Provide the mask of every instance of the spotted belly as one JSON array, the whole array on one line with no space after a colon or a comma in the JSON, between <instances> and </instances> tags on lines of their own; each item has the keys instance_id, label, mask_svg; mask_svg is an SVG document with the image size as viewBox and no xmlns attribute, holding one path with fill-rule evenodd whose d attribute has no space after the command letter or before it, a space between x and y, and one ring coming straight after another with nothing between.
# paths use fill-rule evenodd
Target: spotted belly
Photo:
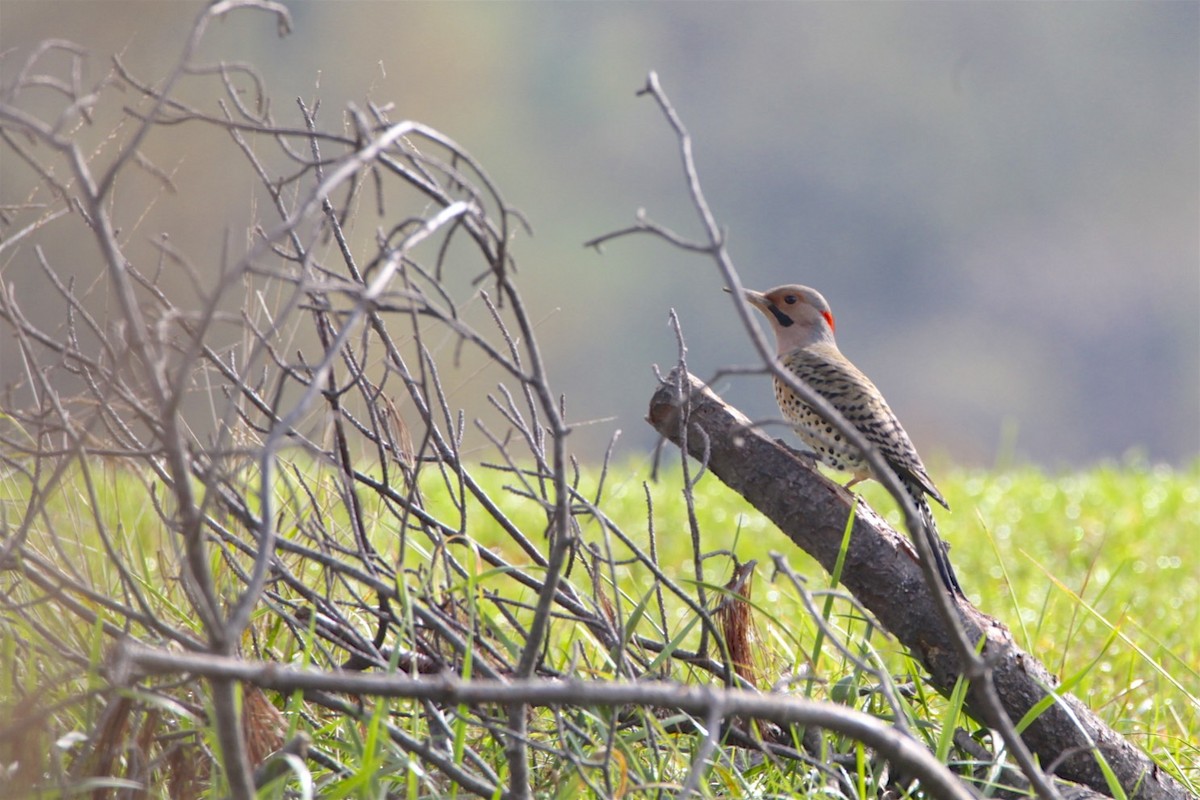
<instances>
[{"instance_id":1,"label":"spotted belly","mask_svg":"<svg viewBox=\"0 0 1200 800\"><path fill-rule=\"evenodd\" d=\"M787 386L777 381L775 385L776 398L783 417L792 425L798 437L816 456L819 461L834 469L852 474L859 478L871 477L869 467L861 451L849 443L841 433L810 406L797 398Z\"/></svg>"}]
</instances>

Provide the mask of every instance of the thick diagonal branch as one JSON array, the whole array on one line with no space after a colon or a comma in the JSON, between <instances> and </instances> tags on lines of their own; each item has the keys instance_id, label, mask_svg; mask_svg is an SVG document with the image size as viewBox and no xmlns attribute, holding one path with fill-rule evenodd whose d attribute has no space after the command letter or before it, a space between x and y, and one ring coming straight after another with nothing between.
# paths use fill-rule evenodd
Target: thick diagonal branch
<instances>
[{"instance_id":1,"label":"thick diagonal branch","mask_svg":"<svg viewBox=\"0 0 1200 800\"><path fill-rule=\"evenodd\" d=\"M705 461L708 469L775 523L798 546L831 572L835 564L847 520L856 499L849 491L823 477L793 451L754 428L752 422L688 373L681 382L673 372L661 383L651 399L648 422L662 435L676 444L686 440L691 456ZM934 686L948 695L962 670L950 634L933 603L911 545L868 506L859 501L841 581L898 641L928 669ZM1130 798L1188 798L1183 787L1070 695L1063 695L1024 730L1022 737L1044 764L1058 762L1057 775L1107 793L1107 785L1096 758L1100 751ZM1010 719L1018 719L1046 696L1057 681L1039 661L1016 646L1006 626L961 601L960 614L969 637L986 639L983 653L993 667L993 681ZM972 689L968 694L967 710L985 724L992 725ZM681 422L686 418L692 428L682 437Z\"/></svg>"}]
</instances>

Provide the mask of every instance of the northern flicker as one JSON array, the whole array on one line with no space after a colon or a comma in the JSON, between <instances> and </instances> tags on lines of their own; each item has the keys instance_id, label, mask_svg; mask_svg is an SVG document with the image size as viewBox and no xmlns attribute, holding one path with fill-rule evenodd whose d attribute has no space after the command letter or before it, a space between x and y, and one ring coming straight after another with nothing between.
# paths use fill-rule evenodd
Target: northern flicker
<instances>
[{"instance_id":1,"label":"northern flicker","mask_svg":"<svg viewBox=\"0 0 1200 800\"><path fill-rule=\"evenodd\" d=\"M834 339L834 318L826 299L816 290L801 285L785 285L763 293L745 289L745 299L768 317L775 335L780 364L831 403L879 452L897 474L933 535L936 566L945 586L955 594L963 594L937 531L926 494L948 509L948 505L929 476L911 440L875 385L840 352ZM863 453L807 404L800 400L786 384L775 378L776 399L784 417L820 461L833 468L854 475L848 487L861 480L874 477Z\"/></svg>"}]
</instances>

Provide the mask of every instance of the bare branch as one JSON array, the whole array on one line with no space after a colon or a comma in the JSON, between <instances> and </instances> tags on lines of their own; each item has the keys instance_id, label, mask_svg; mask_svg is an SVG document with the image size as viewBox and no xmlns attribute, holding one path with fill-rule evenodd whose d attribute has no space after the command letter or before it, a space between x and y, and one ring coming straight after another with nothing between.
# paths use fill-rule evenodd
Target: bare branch
<instances>
[{"instance_id":1,"label":"bare branch","mask_svg":"<svg viewBox=\"0 0 1200 800\"><path fill-rule=\"evenodd\" d=\"M963 671L962 656L954 644L955 634L944 622L931 592L910 545L860 499L821 475L795 453L755 429L747 418L726 404L693 375L685 377L686 393L681 393L673 375L661 383L651 401L648 421L664 436L677 443L682 441L681 421L686 418L695 430L689 441L696 442L701 431L708 445L703 451L692 443L691 457L704 457L711 471L773 521L790 538L832 573L847 520L853 512L853 529L841 579L847 588L927 669L937 690L948 694ZM1009 719L1020 719L1044 697L1055 701L1023 730L1023 741L1047 763L1061 757L1057 774L1100 790L1108 788L1096 756L1100 753L1132 797L1181 797L1185 794L1178 784L1070 695L1052 693L1055 677L1031 655L1020 650L1004 625L960 600L958 607L959 621L973 640L982 642L981 657L987 660L996 692L989 698L982 683L973 681L968 692L968 711L994 729ZM998 716L993 703L1003 703Z\"/></svg>"},{"instance_id":2,"label":"bare branch","mask_svg":"<svg viewBox=\"0 0 1200 800\"><path fill-rule=\"evenodd\" d=\"M449 676L435 681L391 675L352 675L295 670L272 664L203 654L179 655L132 645L121 648L113 664L114 680L124 684L136 673L189 673L245 683L286 692L295 690L339 692L386 697L418 698L449 704L489 703L558 706L610 706L641 705L671 708L706 716L711 720L740 716L774 720L779 723L817 726L837 731L870 745L885 757L903 765L934 797L968 799L976 797L917 741L870 716L839 705L792 698L766 696L744 690L681 686L650 681L623 684L578 681L518 680L501 682L465 681Z\"/></svg>"},{"instance_id":3,"label":"bare branch","mask_svg":"<svg viewBox=\"0 0 1200 800\"><path fill-rule=\"evenodd\" d=\"M873 475L883 484L902 510L920 558L920 563L929 587L941 586L934 560L934 548L940 546L891 466L871 443L823 396L780 365L762 333L752 320L738 273L724 245L724 237L704 195L693 155L692 139L661 86L656 73L650 72L640 95L650 95L660 107L677 136L688 191L709 241L707 250L714 259L729 291L733 295L735 308L763 364L764 368L831 424L853 446L863 453ZM977 656L974 645L961 625L954 607L955 599L945 592L934 591L934 600L946 627L953 632L952 642L962 662L962 673L981 688L984 703L989 707L992 723L1000 732L1042 798L1049 800L1057 797L1056 790L1034 761L1010 720L1004 718L1001 703L990 680L988 663ZM686 439L690 425L682 422L683 451L689 450Z\"/></svg>"}]
</instances>

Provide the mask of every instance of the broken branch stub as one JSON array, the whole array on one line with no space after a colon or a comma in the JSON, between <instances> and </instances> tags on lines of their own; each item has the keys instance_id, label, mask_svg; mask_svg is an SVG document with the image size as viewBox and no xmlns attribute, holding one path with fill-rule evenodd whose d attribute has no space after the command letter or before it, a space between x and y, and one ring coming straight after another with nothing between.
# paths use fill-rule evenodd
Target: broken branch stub
<instances>
[{"instance_id":1,"label":"broken branch stub","mask_svg":"<svg viewBox=\"0 0 1200 800\"><path fill-rule=\"evenodd\" d=\"M675 369L660 383L651 399L647 421L663 436L677 445L685 441L689 454L771 520L794 543L832 573L851 509L856 515L840 581L929 672L932 685L949 695L962 669L950 633L937 611L910 543L861 500L814 469L812 461L755 428L752 422L691 374ZM1182 786L1070 695L1063 695L1022 732L1022 737L1044 764L1057 762L1056 776L1105 791L1107 787L1093 750L1097 746L1130 796L1140 798L1184 798L1190 796ZM1007 627L960 599L956 602L966 633L973 642L986 637L983 654L991 668L993 683L1010 720L1019 720L1059 682L1037 659L1017 648ZM972 686L967 697L967 711L993 728Z\"/></svg>"}]
</instances>

